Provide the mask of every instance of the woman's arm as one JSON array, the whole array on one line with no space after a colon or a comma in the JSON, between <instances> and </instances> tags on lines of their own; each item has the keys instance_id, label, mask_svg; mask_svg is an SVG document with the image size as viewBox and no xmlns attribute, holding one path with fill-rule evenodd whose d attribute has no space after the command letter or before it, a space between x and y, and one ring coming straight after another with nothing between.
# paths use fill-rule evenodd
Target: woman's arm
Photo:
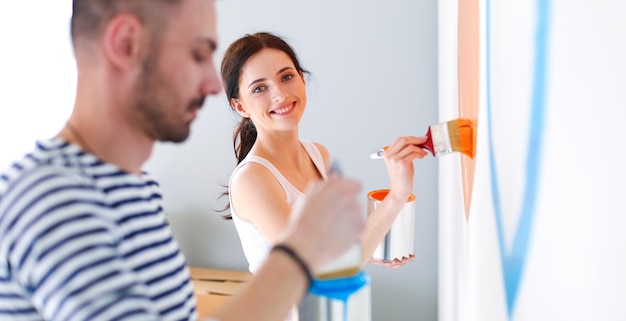
<instances>
[{"instance_id":1,"label":"woman's arm","mask_svg":"<svg viewBox=\"0 0 626 321\"><path fill-rule=\"evenodd\" d=\"M417 158L422 158L428 155L426 151L416 146L426 141L426 137L422 137L406 136L397 138L389 147L385 152L384 158L386 165L391 185L389 193L375 211L368 216L365 230L361 239L362 247L362 265L368 263L377 246L384 238L413 190L414 170L413 161ZM391 264L392 267L397 267L397 264Z\"/></svg>"},{"instance_id":2,"label":"woman's arm","mask_svg":"<svg viewBox=\"0 0 626 321\"><path fill-rule=\"evenodd\" d=\"M263 165L251 162L238 170L234 175L231 181L231 206L240 218L245 221L253 223L261 232L270 244L275 244L277 240L287 227L289 218L291 212L291 208L287 202L285 192L275 176Z\"/></svg>"}]
</instances>

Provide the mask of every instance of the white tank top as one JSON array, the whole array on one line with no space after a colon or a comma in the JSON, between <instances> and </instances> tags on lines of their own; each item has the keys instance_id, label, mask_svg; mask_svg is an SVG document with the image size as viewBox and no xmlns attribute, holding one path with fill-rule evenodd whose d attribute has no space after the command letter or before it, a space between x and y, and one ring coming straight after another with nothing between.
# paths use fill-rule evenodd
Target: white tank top
<instances>
[{"instance_id":1,"label":"white tank top","mask_svg":"<svg viewBox=\"0 0 626 321\"><path fill-rule=\"evenodd\" d=\"M249 264L249 269L252 273L256 273L265 259L270 249L271 245L254 224L241 220L232 205L231 193L229 188L229 198L231 215L240 239L244 253ZM231 175L230 181L237 170L251 162L257 163L264 166L273 173L285 192L287 203L292 206L303 196L302 192L292 185L280 172L274 165L264 158L253 155L248 155L235 169ZM308 141L301 141L302 146L304 147L317 169L321 174L323 179L327 179L324 161L320 152L315 143Z\"/></svg>"},{"instance_id":2,"label":"white tank top","mask_svg":"<svg viewBox=\"0 0 626 321\"><path fill-rule=\"evenodd\" d=\"M244 253L249 264L249 269L252 273L256 273L263 263L267 256L271 246L267 240L254 224L242 220L237 214L232 204L230 188L233 175L240 168L251 162L255 162L264 166L272 172L282 187L285 192L287 203L292 207L304 194L290 183L271 162L261 157L253 155L248 155L234 170L229 181L229 198L231 215L241 242ZM326 169L323 158L315 143L308 141L301 141L302 146L304 147L323 179L327 179ZM294 306L285 321L298 321L298 307ZM305 315L308 315L310 307L305 307Z\"/></svg>"}]
</instances>

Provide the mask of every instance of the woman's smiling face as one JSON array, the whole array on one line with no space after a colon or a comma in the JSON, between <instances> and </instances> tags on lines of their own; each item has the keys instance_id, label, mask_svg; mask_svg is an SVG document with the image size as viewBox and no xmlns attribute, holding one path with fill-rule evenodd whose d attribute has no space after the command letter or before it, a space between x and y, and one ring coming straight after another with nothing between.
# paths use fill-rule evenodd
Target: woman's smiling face
<instances>
[{"instance_id":1,"label":"woman's smiling face","mask_svg":"<svg viewBox=\"0 0 626 321\"><path fill-rule=\"evenodd\" d=\"M306 88L303 74L298 71L289 56L281 50L269 48L265 48L250 57L243 66L239 82L239 98L235 100L233 106L242 116L251 118L255 125L257 131L264 130L288 131L296 129L303 114L306 106Z\"/></svg>"}]
</instances>

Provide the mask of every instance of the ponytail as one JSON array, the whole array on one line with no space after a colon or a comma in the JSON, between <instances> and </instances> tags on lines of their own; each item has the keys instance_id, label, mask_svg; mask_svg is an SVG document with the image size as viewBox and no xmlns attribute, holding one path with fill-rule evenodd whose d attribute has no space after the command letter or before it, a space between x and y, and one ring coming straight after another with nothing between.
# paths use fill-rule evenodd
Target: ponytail
<instances>
[{"instance_id":1,"label":"ponytail","mask_svg":"<svg viewBox=\"0 0 626 321\"><path fill-rule=\"evenodd\" d=\"M255 125L250 118L246 118L244 117L236 127L233 136L233 144L235 155L237 159L237 164L238 166L249 153L257 138L257 133ZM227 189L221 194L220 198L229 195L229 191L228 186L223 186ZM232 219L232 214L226 214L221 217L226 220ZM230 203L229 201L221 211L222 212L230 209Z\"/></svg>"},{"instance_id":2,"label":"ponytail","mask_svg":"<svg viewBox=\"0 0 626 321\"><path fill-rule=\"evenodd\" d=\"M237 165L243 161L250 151L255 142L257 137L257 133L256 128L254 124L250 118L245 118L245 116L237 126L234 132L233 139L233 144L235 155L237 159Z\"/></svg>"}]
</instances>

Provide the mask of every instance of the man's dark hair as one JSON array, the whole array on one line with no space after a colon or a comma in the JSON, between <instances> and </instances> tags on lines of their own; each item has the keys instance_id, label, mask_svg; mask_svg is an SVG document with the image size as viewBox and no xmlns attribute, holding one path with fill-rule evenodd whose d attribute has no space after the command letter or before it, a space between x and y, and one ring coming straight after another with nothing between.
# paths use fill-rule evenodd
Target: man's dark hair
<instances>
[{"instance_id":1,"label":"man's dark hair","mask_svg":"<svg viewBox=\"0 0 626 321\"><path fill-rule=\"evenodd\" d=\"M180 4L181 0L73 0L71 23L71 34L74 45L82 39L95 39L102 32L105 25L111 18L120 13L130 13L135 15L140 21L148 26L157 36L163 28L167 25L167 15L174 6Z\"/></svg>"}]
</instances>

